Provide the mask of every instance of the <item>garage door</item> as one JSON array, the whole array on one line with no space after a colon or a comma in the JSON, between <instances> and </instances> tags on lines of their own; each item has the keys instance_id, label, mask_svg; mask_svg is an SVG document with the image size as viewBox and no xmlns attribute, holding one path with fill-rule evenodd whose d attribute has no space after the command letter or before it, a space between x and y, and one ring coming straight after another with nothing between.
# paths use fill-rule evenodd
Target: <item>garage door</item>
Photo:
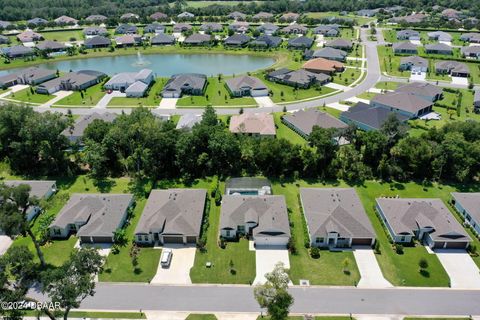
<instances>
[{"instance_id":1,"label":"garage door","mask_svg":"<svg viewBox=\"0 0 480 320\"><path fill-rule=\"evenodd\" d=\"M183 236L164 236L163 239L163 243L183 243Z\"/></svg>"},{"instance_id":2,"label":"garage door","mask_svg":"<svg viewBox=\"0 0 480 320\"><path fill-rule=\"evenodd\" d=\"M353 239L352 240L352 245L367 245L367 246L371 245L372 241L372 239L370 238L355 238Z\"/></svg>"},{"instance_id":3,"label":"garage door","mask_svg":"<svg viewBox=\"0 0 480 320\"><path fill-rule=\"evenodd\" d=\"M80 241L83 243L91 243L91 239L90 237L86 237L82 236L81 238L80 236Z\"/></svg>"},{"instance_id":4,"label":"garage door","mask_svg":"<svg viewBox=\"0 0 480 320\"><path fill-rule=\"evenodd\" d=\"M445 242L435 242L434 247L436 249L440 248L444 248L444 246Z\"/></svg>"},{"instance_id":5,"label":"garage door","mask_svg":"<svg viewBox=\"0 0 480 320\"><path fill-rule=\"evenodd\" d=\"M286 237L255 237L255 239L254 240L256 245L261 245L282 246L286 246L288 242L288 238Z\"/></svg>"},{"instance_id":6,"label":"garage door","mask_svg":"<svg viewBox=\"0 0 480 320\"><path fill-rule=\"evenodd\" d=\"M196 241L196 236L187 236L186 241L187 239L187 243L196 243L197 239Z\"/></svg>"},{"instance_id":7,"label":"garage door","mask_svg":"<svg viewBox=\"0 0 480 320\"><path fill-rule=\"evenodd\" d=\"M96 237L92 237L94 243L109 243L113 242L113 241L112 237L103 237L100 236Z\"/></svg>"},{"instance_id":8,"label":"garage door","mask_svg":"<svg viewBox=\"0 0 480 320\"><path fill-rule=\"evenodd\" d=\"M465 249L467 244L466 242L447 242L447 247L445 248L454 249Z\"/></svg>"}]
</instances>

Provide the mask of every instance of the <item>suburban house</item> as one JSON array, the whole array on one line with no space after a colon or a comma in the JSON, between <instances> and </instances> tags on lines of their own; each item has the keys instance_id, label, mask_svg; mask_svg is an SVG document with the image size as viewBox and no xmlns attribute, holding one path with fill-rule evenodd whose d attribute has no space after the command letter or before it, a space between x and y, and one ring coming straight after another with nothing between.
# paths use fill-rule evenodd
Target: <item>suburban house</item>
<instances>
[{"instance_id":1,"label":"suburban house","mask_svg":"<svg viewBox=\"0 0 480 320\"><path fill-rule=\"evenodd\" d=\"M428 70L428 66L429 64L427 59L419 57L420 56L410 56L406 57L402 57L400 60L399 70L409 70L413 72L427 72Z\"/></svg>"},{"instance_id":2,"label":"suburban house","mask_svg":"<svg viewBox=\"0 0 480 320\"><path fill-rule=\"evenodd\" d=\"M136 34L137 32L137 28L135 25L127 24L120 24L115 30L115 34Z\"/></svg>"},{"instance_id":3,"label":"suburban house","mask_svg":"<svg viewBox=\"0 0 480 320\"><path fill-rule=\"evenodd\" d=\"M234 178L228 178L225 183L225 195L272 195L272 187L270 182L268 179L260 177L238 177Z\"/></svg>"},{"instance_id":4,"label":"suburban house","mask_svg":"<svg viewBox=\"0 0 480 320\"><path fill-rule=\"evenodd\" d=\"M288 13L284 13L279 19L279 21L284 22L293 22L299 19L300 15L301 14L290 12L286 12Z\"/></svg>"},{"instance_id":5,"label":"suburban house","mask_svg":"<svg viewBox=\"0 0 480 320\"><path fill-rule=\"evenodd\" d=\"M207 83L207 79L206 75L200 74L196 74L193 73L189 74L181 74L173 75L168 81L165 85L162 91L162 98L180 98L183 94L190 95L203 95L205 91Z\"/></svg>"},{"instance_id":6,"label":"suburban house","mask_svg":"<svg viewBox=\"0 0 480 320\"><path fill-rule=\"evenodd\" d=\"M309 139L308 138L312 131L314 126L317 126L321 128L328 129L332 128L341 130L347 128L348 125L336 118L332 116L325 112L322 112L316 109L308 109L304 110L302 109L293 113L289 113L281 117L282 122L305 139Z\"/></svg>"},{"instance_id":7,"label":"suburban house","mask_svg":"<svg viewBox=\"0 0 480 320\"><path fill-rule=\"evenodd\" d=\"M460 36L460 40L467 42L474 43L480 43L480 33L465 33Z\"/></svg>"},{"instance_id":8,"label":"suburban house","mask_svg":"<svg viewBox=\"0 0 480 320\"><path fill-rule=\"evenodd\" d=\"M331 60L342 61L346 61L347 56L347 52L342 50L328 47L324 47L326 48L319 49L313 52L311 58L323 58Z\"/></svg>"},{"instance_id":9,"label":"suburban house","mask_svg":"<svg viewBox=\"0 0 480 320\"><path fill-rule=\"evenodd\" d=\"M194 33L186 38L182 44L196 46L207 45L211 44L212 38L212 36L207 34Z\"/></svg>"},{"instance_id":10,"label":"suburban house","mask_svg":"<svg viewBox=\"0 0 480 320\"><path fill-rule=\"evenodd\" d=\"M140 45L142 42L142 38L140 35L136 34L126 34L115 38L115 42L117 47L123 47Z\"/></svg>"},{"instance_id":11,"label":"suburban house","mask_svg":"<svg viewBox=\"0 0 480 320\"><path fill-rule=\"evenodd\" d=\"M246 33L248 30L250 26L250 25L248 22L244 21L236 21L234 22L228 26L229 29L237 33Z\"/></svg>"},{"instance_id":12,"label":"suburban house","mask_svg":"<svg viewBox=\"0 0 480 320\"><path fill-rule=\"evenodd\" d=\"M307 61L303 64L302 68L308 71L316 73L321 73L331 75L337 72L342 72L346 69L343 63L338 61L321 58L316 58Z\"/></svg>"},{"instance_id":13,"label":"suburban house","mask_svg":"<svg viewBox=\"0 0 480 320\"><path fill-rule=\"evenodd\" d=\"M361 245L372 246L375 241L375 233L373 228L361 202L354 188L300 188L300 199L307 226L307 230L309 237L311 246L319 247L340 248L351 247L355 245Z\"/></svg>"},{"instance_id":14,"label":"suburban house","mask_svg":"<svg viewBox=\"0 0 480 320\"><path fill-rule=\"evenodd\" d=\"M171 45L175 43L175 38L171 35L163 33L160 33L151 38L151 45Z\"/></svg>"},{"instance_id":15,"label":"suburban house","mask_svg":"<svg viewBox=\"0 0 480 320\"><path fill-rule=\"evenodd\" d=\"M260 12L256 14L252 17L252 20L257 21L269 21L273 19L273 14L268 12Z\"/></svg>"},{"instance_id":16,"label":"suburban house","mask_svg":"<svg viewBox=\"0 0 480 320\"><path fill-rule=\"evenodd\" d=\"M451 192L452 199L452 203L457 211L464 217L466 223L468 223L474 229L477 234L480 234L480 193L476 192L465 193L457 192Z\"/></svg>"},{"instance_id":17,"label":"suburban house","mask_svg":"<svg viewBox=\"0 0 480 320\"><path fill-rule=\"evenodd\" d=\"M474 103L473 101L474 107L474 112L479 113L480 111L480 90L475 90L474 95Z\"/></svg>"},{"instance_id":18,"label":"suburban house","mask_svg":"<svg viewBox=\"0 0 480 320\"><path fill-rule=\"evenodd\" d=\"M189 12L183 12L179 14L178 13L177 18L184 19L192 19L196 16L195 15Z\"/></svg>"},{"instance_id":19,"label":"suburban house","mask_svg":"<svg viewBox=\"0 0 480 320\"><path fill-rule=\"evenodd\" d=\"M92 86L101 82L107 75L101 72L93 70L83 70L81 71L68 73L59 77L42 83L36 87L36 92L42 94L52 94L59 91L63 90L72 91L77 91L84 90Z\"/></svg>"},{"instance_id":20,"label":"suburban house","mask_svg":"<svg viewBox=\"0 0 480 320\"><path fill-rule=\"evenodd\" d=\"M418 52L417 47L418 46L408 41L404 41L406 42L398 42L393 44L392 47L394 53L397 54L417 54Z\"/></svg>"},{"instance_id":21,"label":"suburban house","mask_svg":"<svg viewBox=\"0 0 480 320\"><path fill-rule=\"evenodd\" d=\"M202 115L197 115L192 113L188 113L181 116L180 117L177 123L176 128L176 129L181 130L191 130L196 124L201 122L202 118Z\"/></svg>"},{"instance_id":22,"label":"suburban house","mask_svg":"<svg viewBox=\"0 0 480 320\"><path fill-rule=\"evenodd\" d=\"M342 50L349 51L353 48L353 45L351 40L345 39L340 38L338 39L337 39L326 42L325 47L329 47Z\"/></svg>"},{"instance_id":23,"label":"suburban house","mask_svg":"<svg viewBox=\"0 0 480 320\"><path fill-rule=\"evenodd\" d=\"M255 196L239 195L224 195L222 201L219 230L221 237L229 240L236 239L242 235L246 235L252 238L256 246L286 246L290 238L290 228L286 203L283 195L259 195Z\"/></svg>"},{"instance_id":24,"label":"suburban house","mask_svg":"<svg viewBox=\"0 0 480 320\"><path fill-rule=\"evenodd\" d=\"M298 37L292 38L288 40L288 46L289 48L300 49L307 49L311 47L313 43L313 39L303 36Z\"/></svg>"},{"instance_id":25,"label":"suburban house","mask_svg":"<svg viewBox=\"0 0 480 320\"><path fill-rule=\"evenodd\" d=\"M371 105L374 107L379 107L387 109L406 116L410 118L410 119L419 117L432 112L433 102L426 99L421 98L414 94L407 92L388 92L390 93L380 94L376 95L371 101Z\"/></svg>"},{"instance_id":26,"label":"suburban house","mask_svg":"<svg viewBox=\"0 0 480 320\"><path fill-rule=\"evenodd\" d=\"M13 59L23 57L31 56L35 54L35 50L34 49L30 47L26 47L22 45L17 45L9 47L1 48L0 49L5 56L11 59Z\"/></svg>"},{"instance_id":27,"label":"suburban house","mask_svg":"<svg viewBox=\"0 0 480 320\"><path fill-rule=\"evenodd\" d=\"M200 26L200 30L206 32L206 33L219 32L223 31L223 27L220 23L208 22L206 23L205 23Z\"/></svg>"},{"instance_id":28,"label":"suburban house","mask_svg":"<svg viewBox=\"0 0 480 320\"><path fill-rule=\"evenodd\" d=\"M472 45L474 46L463 47L461 48L461 52L464 57L471 58L476 58L476 59L480 58L480 46L476 45Z\"/></svg>"},{"instance_id":29,"label":"suburban house","mask_svg":"<svg viewBox=\"0 0 480 320\"><path fill-rule=\"evenodd\" d=\"M279 27L274 24L270 23L266 22L268 23L264 23L258 26L256 30L267 35L272 35L276 33L278 31Z\"/></svg>"},{"instance_id":30,"label":"suburban house","mask_svg":"<svg viewBox=\"0 0 480 320\"><path fill-rule=\"evenodd\" d=\"M6 36L2 35L0 35L0 44L8 44L10 43L10 39Z\"/></svg>"},{"instance_id":31,"label":"suburban house","mask_svg":"<svg viewBox=\"0 0 480 320\"><path fill-rule=\"evenodd\" d=\"M429 44L425 45L425 52L428 54L433 54L452 55L453 53L453 49L449 45L442 43L436 43L434 44Z\"/></svg>"},{"instance_id":32,"label":"suburban house","mask_svg":"<svg viewBox=\"0 0 480 320\"><path fill-rule=\"evenodd\" d=\"M422 13L416 13L414 14L408 15L406 16L394 17L390 19L391 22L398 23L404 22L408 24L417 24L423 22L427 17L428 16Z\"/></svg>"},{"instance_id":33,"label":"suburban house","mask_svg":"<svg viewBox=\"0 0 480 320\"><path fill-rule=\"evenodd\" d=\"M305 70L306 69L293 70L285 68L282 68L268 73L266 77L270 81L276 82L299 88L308 88L312 85L317 84L321 85L325 84L329 82L331 78L327 75L322 73L315 73Z\"/></svg>"},{"instance_id":34,"label":"suburban house","mask_svg":"<svg viewBox=\"0 0 480 320\"><path fill-rule=\"evenodd\" d=\"M247 15L241 12L235 11L233 12L231 12L227 17L228 19L232 19L237 21L237 20L241 21L246 19Z\"/></svg>"},{"instance_id":35,"label":"suburban house","mask_svg":"<svg viewBox=\"0 0 480 320\"><path fill-rule=\"evenodd\" d=\"M38 67L30 67L25 69L24 69L10 73L0 77L0 87L10 87L18 84L29 85L33 86L52 79L56 77L56 73L54 70L50 70Z\"/></svg>"},{"instance_id":36,"label":"suburban house","mask_svg":"<svg viewBox=\"0 0 480 320\"><path fill-rule=\"evenodd\" d=\"M245 96L258 97L268 96L269 92L268 87L259 79L255 77L245 75L226 79L225 84L231 96L236 97L241 97Z\"/></svg>"},{"instance_id":37,"label":"suburban house","mask_svg":"<svg viewBox=\"0 0 480 320\"><path fill-rule=\"evenodd\" d=\"M83 30L84 35L88 37L95 36L106 36L109 34L106 28L103 27L93 26L92 27L88 27Z\"/></svg>"},{"instance_id":38,"label":"suburban house","mask_svg":"<svg viewBox=\"0 0 480 320\"><path fill-rule=\"evenodd\" d=\"M95 120L99 120L112 123L116 118L117 114L108 112L100 113L94 112L94 113L82 116L76 120L74 124L70 127L66 128L62 133L62 135L66 136L69 141L73 143L81 142L84 134L85 129Z\"/></svg>"},{"instance_id":39,"label":"suburban house","mask_svg":"<svg viewBox=\"0 0 480 320\"><path fill-rule=\"evenodd\" d=\"M120 16L120 20L130 21L133 20L137 20L139 19L139 15L132 13L126 13Z\"/></svg>"},{"instance_id":40,"label":"suburban house","mask_svg":"<svg viewBox=\"0 0 480 320\"><path fill-rule=\"evenodd\" d=\"M34 26L38 26L47 24L48 22L47 20L42 18L37 17L27 20L27 26L33 25Z\"/></svg>"},{"instance_id":41,"label":"suburban house","mask_svg":"<svg viewBox=\"0 0 480 320\"><path fill-rule=\"evenodd\" d=\"M192 26L190 24L184 23L177 23L173 25L173 32L175 33L179 33L186 32L192 30Z\"/></svg>"},{"instance_id":42,"label":"suburban house","mask_svg":"<svg viewBox=\"0 0 480 320\"><path fill-rule=\"evenodd\" d=\"M251 39L250 36L249 36L245 34L239 34L237 33L225 39L224 44L226 46L237 47L241 47L246 46Z\"/></svg>"},{"instance_id":43,"label":"suburban house","mask_svg":"<svg viewBox=\"0 0 480 320\"><path fill-rule=\"evenodd\" d=\"M274 48L278 47L282 42L282 40L280 37L264 34L266 35L261 35L249 43L249 46L252 47Z\"/></svg>"},{"instance_id":44,"label":"suburban house","mask_svg":"<svg viewBox=\"0 0 480 320\"><path fill-rule=\"evenodd\" d=\"M92 15L88 16L85 20L89 22L96 23L100 23L104 22L109 19L106 16L102 15L101 15L95 14L97 15Z\"/></svg>"},{"instance_id":45,"label":"suburban house","mask_svg":"<svg viewBox=\"0 0 480 320\"><path fill-rule=\"evenodd\" d=\"M6 29L12 25L13 24L8 21L0 20L0 29Z\"/></svg>"},{"instance_id":46,"label":"suburban house","mask_svg":"<svg viewBox=\"0 0 480 320\"><path fill-rule=\"evenodd\" d=\"M411 82L411 83L399 86L394 92L401 92L414 94L418 97L425 99L429 101L434 102L442 98L443 91L441 88L426 82Z\"/></svg>"},{"instance_id":47,"label":"suburban house","mask_svg":"<svg viewBox=\"0 0 480 320\"><path fill-rule=\"evenodd\" d=\"M395 112L388 109L377 107L372 106L363 102L358 102L356 105L341 113L340 120L348 124L352 124L360 129L365 131L369 131L380 130L385 122L388 118L393 116L397 118L400 122L406 122L409 118L408 116L401 114Z\"/></svg>"},{"instance_id":48,"label":"suburban house","mask_svg":"<svg viewBox=\"0 0 480 320\"><path fill-rule=\"evenodd\" d=\"M69 200L56 217L49 227L50 238L67 238L72 234L76 234L79 238L81 243L113 243L115 232L122 228L127 218L129 209L134 202L132 194L72 194Z\"/></svg>"},{"instance_id":49,"label":"suburban house","mask_svg":"<svg viewBox=\"0 0 480 320\"><path fill-rule=\"evenodd\" d=\"M203 189L169 189L165 190L152 190L150 194L135 231L135 242L141 244L169 243L188 244L195 244L200 236L202 224L206 201L207 190Z\"/></svg>"},{"instance_id":50,"label":"suburban house","mask_svg":"<svg viewBox=\"0 0 480 320\"><path fill-rule=\"evenodd\" d=\"M281 29L281 32L287 34L300 34L304 35L307 33L308 29L306 26L293 23L295 24L291 24Z\"/></svg>"},{"instance_id":51,"label":"suburban house","mask_svg":"<svg viewBox=\"0 0 480 320\"><path fill-rule=\"evenodd\" d=\"M30 188L29 197L33 197L39 200L44 200L48 199L57 191L56 182L47 180L6 180L2 182L9 187L17 187L21 185L28 185ZM27 217L27 221L32 221L41 210L41 206L37 205L30 208L26 213Z\"/></svg>"},{"instance_id":52,"label":"suburban house","mask_svg":"<svg viewBox=\"0 0 480 320\"><path fill-rule=\"evenodd\" d=\"M381 9L362 9L360 10L359 10L355 13L359 16L368 17L372 17L376 15L379 11Z\"/></svg>"},{"instance_id":53,"label":"suburban house","mask_svg":"<svg viewBox=\"0 0 480 320\"><path fill-rule=\"evenodd\" d=\"M160 12L155 12L149 16L151 20L158 21L162 20L166 20L168 19L168 15L164 13Z\"/></svg>"},{"instance_id":54,"label":"suburban house","mask_svg":"<svg viewBox=\"0 0 480 320\"><path fill-rule=\"evenodd\" d=\"M417 31L409 29L405 29L407 30L401 30L397 32L396 36L398 40L420 40L420 33Z\"/></svg>"},{"instance_id":55,"label":"suburban house","mask_svg":"<svg viewBox=\"0 0 480 320\"><path fill-rule=\"evenodd\" d=\"M155 22L145 26L143 32L146 33L152 33L157 34L164 33L166 28L166 26L162 24Z\"/></svg>"},{"instance_id":56,"label":"suburban house","mask_svg":"<svg viewBox=\"0 0 480 320\"><path fill-rule=\"evenodd\" d=\"M18 42L19 41L23 43L35 42L36 41L43 40L43 36L42 35L31 30L27 30L17 35Z\"/></svg>"},{"instance_id":57,"label":"suburban house","mask_svg":"<svg viewBox=\"0 0 480 320\"><path fill-rule=\"evenodd\" d=\"M314 28L313 31L314 34L319 34L323 35L327 37L337 37L340 33L340 26L336 24L332 24L328 25L321 25Z\"/></svg>"},{"instance_id":58,"label":"suburban house","mask_svg":"<svg viewBox=\"0 0 480 320\"><path fill-rule=\"evenodd\" d=\"M430 40L436 40L442 42L450 42L452 41L452 37L450 34L443 31L434 31L432 32L428 32L427 35Z\"/></svg>"},{"instance_id":59,"label":"suburban house","mask_svg":"<svg viewBox=\"0 0 480 320\"><path fill-rule=\"evenodd\" d=\"M229 127L230 132L237 134L243 134L252 136L265 137L275 137L276 131L273 115L266 113L254 113L249 112L238 115L231 116Z\"/></svg>"},{"instance_id":60,"label":"suburban house","mask_svg":"<svg viewBox=\"0 0 480 320\"><path fill-rule=\"evenodd\" d=\"M99 48L103 48L111 46L111 41L109 38L102 36L95 36L85 40L84 45L87 49Z\"/></svg>"},{"instance_id":61,"label":"suburban house","mask_svg":"<svg viewBox=\"0 0 480 320\"><path fill-rule=\"evenodd\" d=\"M128 72L116 74L105 83L104 88L108 90L117 90L123 92L125 92L127 97L140 97L144 96L147 90L154 81L155 77L153 71L149 69L143 69L138 72Z\"/></svg>"},{"instance_id":62,"label":"suburban house","mask_svg":"<svg viewBox=\"0 0 480 320\"><path fill-rule=\"evenodd\" d=\"M66 47L64 43L50 40L47 40L40 42L35 46L36 48L37 49L41 51L56 52L62 52L66 50Z\"/></svg>"},{"instance_id":63,"label":"suburban house","mask_svg":"<svg viewBox=\"0 0 480 320\"><path fill-rule=\"evenodd\" d=\"M68 16L64 15L63 15L59 17L55 19L54 18L54 22L58 25L76 25L78 22L78 20Z\"/></svg>"},{"instance_id":64,"label":"suburban house","mask_svg":"<svg viewBox=\"0 0 480 320\"><path fill-rule=\"evenodd\" d=\"M470 75L469 66L464 63L456 61L439 61L435 63L435 69L436 73L445 74L450 74L451 76L458 77L467 77Z\"/></svg>"},{"instance_id":65,"label":"suburban house","mask_svg":"<svg viewBox=\"0 0 480 320\"><path fill-rule=\"evenodd\" d=\"M390 236L395 243L410 243L415 239L427 244L430 248L439 249L445 248L452 249L465 249L471 240L466 232L444 204L441 199L407 198L376 198L376 208L387 229Z\"/></svg>"}]
</instances>

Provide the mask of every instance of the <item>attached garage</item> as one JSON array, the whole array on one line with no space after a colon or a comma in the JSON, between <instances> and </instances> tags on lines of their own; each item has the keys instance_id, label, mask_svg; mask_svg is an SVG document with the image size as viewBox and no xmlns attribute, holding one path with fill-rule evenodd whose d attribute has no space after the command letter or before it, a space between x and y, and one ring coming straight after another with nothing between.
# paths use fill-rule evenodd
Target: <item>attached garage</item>
<instances>
[{"instance_id":1,"label":"attached garage","mask_svg":"<svg viewBox=\"0 0 480 320\"><path fill-rule=\"evenodd\" d=\"M355 245L363 245L368 246L372 245L373 241L373 239L371 238L356 238L352 239L352 246Z\"/></svg>"},{"instance_id":2,"label":"attached garage","mask_svg":"<svg viewBox=\"0 0 480 320\"><path fill-rule=\"evenodd\" d=\"M197 237L195 236L187 236L186 238L186 242L189 243L196 243L197 241Z\"/></svg>"},{"instance_id":3,"label":"attached garage","mask_svg":"<svg viewBox=\"0 0 480 320\"><path fill-rule=\"evenodd\" d=\"M287 237L283 237L263 236L257 236L253 239L256 245L267 246L286 246L288 242L289 238Z\"/></svg>"},{"instance_id":4,"label":"attached garage","mask_svg":"<svg viewBox=\"0 0 480 320\"><path fill-rule=\"evenodd\" d=\"M446 248L451 249L465 249L467 246L467 242L447 242Z\"/></svg>"},{"instance_id":5,"label":"attached garage","mask_svg":"<svg viewBox=\"0 0 480 320\"><path fill-rule=\"evenodd\" d=\"M445 242L440 242L438 241L434 243L434 249L439 249L444 248Z\"/></svg>"},{"instance_id":6,"label":"attached garage","mask_svg":"<svg viewBox=\"0 0 480 320\"><path fill-rule=\"evenodd\" d=\"M80 239L81 243L91 243L92 241L91 242L91 237L85 236L81 236Z\"/></svg>"},{"instance_id":7,"label":"attached garage","mask_svg":"<svg viewBox=\"0 0 480 320\"><path fill-rule=\"evenodd\" d=\"M113 238L108 236L93 236L92 239L94 243L111 243L113 242Z\"/></svg>"},{"instance_id":8,"label":"attached garage","mask_svg":"<svg viewBox=\"0 0 480 320\"><path fill-rule=\"evenodd\" d=\"M183 243L183 236L163 236L163 243Z\"/></svg>"}]
</instances>

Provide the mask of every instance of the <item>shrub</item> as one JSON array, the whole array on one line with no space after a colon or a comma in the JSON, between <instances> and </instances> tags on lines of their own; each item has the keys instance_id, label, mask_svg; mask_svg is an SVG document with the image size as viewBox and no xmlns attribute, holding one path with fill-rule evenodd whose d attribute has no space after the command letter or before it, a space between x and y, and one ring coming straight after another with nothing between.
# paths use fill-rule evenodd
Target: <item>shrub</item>
<instances>
[{"instance_id":1,"label":"shrub","mask_svg":"<svg viewBox=\"0 0 480 320\"><path fill-rule=\"evenodd\" d=\"M220 248L225 249L226 247L226 242L224 238L222 237L220 237L218 241L218 244Z\"/></svg>"},{"instance_id":2,"label":"shrub","mask_svg":"<svg viewBox=\"0 0 480 320\"><path fill-rule=\"evenodd\" d=\"M310 250L310 255L313 259L317 259L320 258L320 251L318 247L312 247Z\"/></svg>"},{"instance_id":3,"label":"shrub","mask_svg":"<svg viewBox=\"0 0 480 320\"><path fill-rule=\"evenodd\" d=\"M381 254L380 246L379 241L375 241L373 248L374 246L374 250L375 254Z\"/></svg>"},{"instance_id":4,"label":"shrub","mask_svg":"<svg viewBox=\"0 0 480 320\"><path fill-rule=\"evenodd\" d=\"M291 237L288 242L287 247L291 254L293 254L293 255L297 254L297 250L294 239Z\"/></svg>"},{"instance_id":5,"label":"shrub","mask_svg":"<svg viewBox=\"0 0 480 320\"><path fill-rule=\"evenodd\" d=\"M404 249L403 245L399 244L396 244L394 245L395 251L397 254L402 254L404 253Z\"/></svg>"},{"instance_id":6,"label":"shrub","mask_svg":"<svg viewBox=\"0 0 480 320\"><path fill-rule=\"evenodd\" d=\"M428 268L428 263L426 259L425 258L421 258L419 261L419 266L421 269L425 269Z\"/></svg>"},{"instance_id":7,"label":"shrub","mask_svg":"<svg viewBox=\"0 0 480 320\"><path fill-rule=\"evenodd\" d=\"M215 202L216 206L220 206L222 200L222 196L221 193L217 187L215 194Z\"/></svg>"}]
</instances>

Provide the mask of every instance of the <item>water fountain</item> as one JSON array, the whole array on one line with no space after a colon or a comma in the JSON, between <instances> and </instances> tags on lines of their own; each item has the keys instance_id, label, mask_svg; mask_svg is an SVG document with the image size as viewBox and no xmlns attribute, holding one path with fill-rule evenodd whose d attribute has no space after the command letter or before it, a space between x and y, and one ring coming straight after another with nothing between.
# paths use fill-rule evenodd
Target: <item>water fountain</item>
<instances>
[{"instance_id":1,"label":"water fountain","mask_svg":"<svg viewBox=\"0 0 480 320\"><path fill-rule=\"evenodd\" d=\"M140 52L137 52L137 60L131 65L138 67L140 67L145 66L150 64L151 63L147 60L145 60Z\"/></svg>"}]
</instances>

